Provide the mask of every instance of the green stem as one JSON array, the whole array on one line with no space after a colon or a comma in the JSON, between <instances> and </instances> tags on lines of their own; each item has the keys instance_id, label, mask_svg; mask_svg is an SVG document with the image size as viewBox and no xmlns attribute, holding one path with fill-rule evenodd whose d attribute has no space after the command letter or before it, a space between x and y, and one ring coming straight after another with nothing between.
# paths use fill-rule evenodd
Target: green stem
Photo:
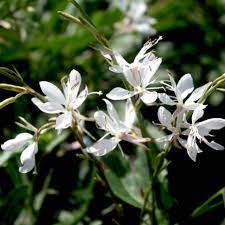
<instances>
[{"instance_id":1,"label":"green stem","mask_svg":"<svg viewBox=\"0 0 225 225\"><path fill-rule=\"evenodd\" d=\"M150 156L151 150L150 148L150 151L145 151L148 166L150 175L152 178L151 186L150 186L149 190L146 194L146 195L143 207L141 213L141 221L142 221L145 210L149 197L150 193L152 196L152 205L149 214L151 221L152 225L156 225L158 224L155 213L156 200L155 198L154 187L156 182L155 181L156 177L154 175L153 160L152 160L153 158L151 154ZM137 105L135 108L139 126L141 133L143 137L148 136L149 136L147 131L145 125L144 119L140 111L140 105ZM147 145L151 148L152 147L151 144Z\"/></svg>"},{"instance_id":2,"label":"green stem","mask_svg":"<svg viewBox=\"0 0 225 225\"><path fill-rule=\"evenodd\" d=\"M47 101L45 97L31 88L30 87L26 87L27 94L28 93L32 95L37 98L43 102L46 102Z\"/></svg>"},{"instance_id":3,"label":"green stem","mask_svg":"<svg viewBox=\"0 0 225 225\"><path fill-rule=\"evenodd\" d=\"M104 164L99 160L92 155L85 152L83 150L84 149L87 147L84 142L83 139L82 135L77 126L76 118L74 117L71 129L75 139L79 142L82 150L83 152L83 156L85 156L80 158L82 158L91 161L95 165L98 170L98 172L97 174L101 181L104 186L107 186L108 190L112 193L110 187L110 186L107 181L105 177L104 170Z\"/></svg>"},{"instance_id":4,"label":"green stem","mask_svg":"<svg viewBox=\"0 0 225 225\"><path fill-rule=\"evenodd\" d=\"M3 83L0 84L0 89L6 90L9 91L17 92L18 93L27 91L26 90L26 88L20 86L14 85Z\"/></svg>"},{"instance_id":5,"label":"green stem","mask_svg":"<svg viewBox=\"0 0 225 225\"><path fill-rule=\"evenodd\" d=\"M221 86L221 85L225 83L225 74L223 74L220 76L212 82L208 89L206 90L204 94L200 99L198 102L198 103L202 103L203 104L206 100L213 92L217 90L217 88Z\"/></svg>"}]
</instances>

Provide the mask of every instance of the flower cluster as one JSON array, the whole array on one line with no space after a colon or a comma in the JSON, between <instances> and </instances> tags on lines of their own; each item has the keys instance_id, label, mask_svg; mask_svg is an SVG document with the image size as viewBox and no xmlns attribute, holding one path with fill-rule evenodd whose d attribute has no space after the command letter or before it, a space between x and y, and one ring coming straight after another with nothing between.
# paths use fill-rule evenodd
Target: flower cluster
<instances>
[{"instance_id":1,"label":"flower cluster","mask_svg":"<svg viewBox=\"0 0 225 225\"><path fill-rule=\"evenodd\" d=\"M62 91L52 83L45 81L40 81L40 87L45 96L39 94L30 100L43 112L54 116L50 118L49 122L38 129L23 119L24 125L18 124L34 133L32 136L30 133L22 133L1 145L2 149L6 151L12 151L16 149L22 149L20 172L25 173L31 171L35 166L35 155L38 150L38 140L41 134L54 127L59 134L62 129L70 128L73 132L80 143L83 151L96 156L102 156L114 150L117 146L122 150L120 146L120 141L125 141L136 145L148 150L148 148L144 143L155 139L148 137L144 137L136 120L140 107L143 103L147 106L159 105L158 101L165 106L160 106L158 110L158 118L160 122L160 126L167 129L171 133L155 140L163 142L168 141L176 146L185 148L191 159L195 161L198 153L202 152L200 145L202 142L216 150L222 150L225 148L212 140L211 142L206 138L212 136L209 131L221 129L225 126L225 120L220 118L214 118L199 122L196 122L202 117L207 106L200 101L202 97L211 84L209 83L194 90L193 78L190 74L186 74L176 83L172 75L168 74L169 80L160 80L157 74L159 67L162 62L162 58L157 58L150 50L161 38L153 42L148 42L144 45L135 58L132 63L128 63L118 52L111 52L109 53L102 51L102 54L110 64L109 70L115 73L120 73L125 81L125 88L120 87L116 87L106 95L107 99L102 99L106 102L107 113L100 110L94 113L94 118L88 118L80 113L79 108L84 102L90 94L100 94L100 92L93 92L89 93L87 86L80 92L81 80L81 76L78 71L72 70L69 75L67 82L63 78L62 83ZM95 121L98 128L105 131L105 135L90 146L85 146L82 140L82 134L85 133L91 136L90 132L85 129L84 124L85 120ZM108 100L126 100L124 116L121 120L112 103ZM174 108L173 114L165 107Z\"/></svg>"},{"instance_id":2,"label":"flower cluster","mask_svg":"<svg viewBox=\"0 0 225 225\"><path fill-rule=\"evenodd\" d=\"M198 142L203 142L215 150L223 150L224 147L213 141L210 142L205 138L212 135L209 134L211 130L217 130L223 128L225 125L225 120L220 118L215 118L196 123L196 121L202 117L207 106L199 102L199 100L204 94L210 85L212 83L208 83L194 90L193 80L191 74L186 74L179 80L177 84L171 74L168 74L170 80L158 80L156 73L162 61L161 58L157 58L152 52L147 51L162 38L161 37L154 42L147 42L137 55L132 63L128 63L119 53L113 51L113 57L102 51L102 55L111 61L112 65L108 68L115 73L122 73L128 85L128 89L117 87L108 93L107 97L112 100L122 100L136 97L136 106L141 101L147 105L153 105L158 98L162 104L176 108L172 114L163 106L160 106L158 110L158 118L162 127L173 133L171 134L160 138L155 141L169 141L174 143L178 147L182 146L186 149L188 154L192 160L196 161L197 152L198 153L202 152L197 143ZM192 113L192 119L191 123L188 123L188 119ZM158 93L159 89L167 91ZM113 65L113 58L117 62ZM171 95L166 93L171 91ZM159 86L160 83L163 86Z\"/></svg>"},{"instance_id":3,"label":"flower cluster","mask_svg":"<svg viewBox=\"0 0 225 225\"><path fill-rule=\"evenodd\" d=\"M137 1L133 0L129 1L125 0L117 0L116 5L124 12L125 16L122 21L119 22L115 24L115 26L119 33L129 33L136 32L147 36L148 35L153 35L157 32L156 31L153 27L157 20L149 16L145 15L147 10L147 5L145 0L141 0Z\"/></svg>"},{"instance_id":4,"label":"flower cluster","mask_svg":"<svg viewBox=\"0 0 225 225\"><path fill-rule=\"evenodd\" d=\"M210 147L216 150L222 150L225 148L217 143L213 141L209 142L205 137L210 136L210 130L217 130L225 127L225 120L220 118L214 118L206 120L201 122L196 122L204 115L204 109L208 106L203 104L196 102L201 98L208 87L209 87L210 83L209 83L194 90L193 80L191 74L187 74L182 76L178 83L176 84L172 76L170 74L170 84L166 84L167 89L173 92L175 96L170 96L164 93L159 94L159 98L161 102L167 105L171 106L175 106L175 110L172 114L163 106L159 107L158 112L158 118L162 126L172 133L172 134L162 138L161 141L167 140L173 142L177 145L177 140L180 145L186 149L188 154L193 161L196 161L197 152L198 153L202 152L198 144L199 143L203 142ZM191 123L188 122L189 117L192 112Z\"/></svg>"}]
</instances>

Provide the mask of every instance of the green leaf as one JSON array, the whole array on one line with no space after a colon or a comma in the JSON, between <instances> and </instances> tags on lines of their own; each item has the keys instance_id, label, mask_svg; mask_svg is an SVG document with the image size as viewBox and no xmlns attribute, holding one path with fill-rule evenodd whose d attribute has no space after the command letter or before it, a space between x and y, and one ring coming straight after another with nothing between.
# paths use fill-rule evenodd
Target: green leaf
<instances>
[{"instance_id":1,"label":"green leaf","mask_svg":"<svg viewBox=\"0 0 225 225\"><path fill-rule=\"evenodd\" d=\"M224 198L223 198L225 190L225 187L224 187L214 194L209 198L202 204L193 211L191 215L193 218L197 217L203 214L212 210L217 207L222 205L224 202ZM222 199L217 199L220 197L222 197Z\"/></svg>"},{"instance_id":2,"label":"green leaf","mask_svg":"<svg viewBox=\"0 0 225 225\"><path fill-rule=\"evenodd\" d=\"M13 224L14 220L18 217L19 213L23 210L23 206L28 195L28 187L24 185L21 185L11 191L7 196L2 207L0 209L1 212L5 212L4 213L2 216L1 221L4 221L6 225L7 224Z\"/></svg>"},{"instance_id":3,"label":"green leaf","mask_svg":"<svg viewBox=\"0 0 225 225\"><path fill-rule=\"evenodd\" d=\"M104 173L110 187L113 193L119 198L125 202L135 207L142 209L144 202L144 195L148 192L151 185L150 177L148 168L147 163L146 155L143 150L139 149L135 158L126 159L122 157L121 153L119 151L115 151L111 154L103 159L106 167Z\"/></svg>"},{"instance_id":4,"label":"green leaf","mask_svg":"<svg viewBox=\"0 0 225 225\"><path fill-rule=\"evenodd\" d=\"M224 218L221 224L219 225L225 225L225 218Z\"/></svg>"}]
</instances>

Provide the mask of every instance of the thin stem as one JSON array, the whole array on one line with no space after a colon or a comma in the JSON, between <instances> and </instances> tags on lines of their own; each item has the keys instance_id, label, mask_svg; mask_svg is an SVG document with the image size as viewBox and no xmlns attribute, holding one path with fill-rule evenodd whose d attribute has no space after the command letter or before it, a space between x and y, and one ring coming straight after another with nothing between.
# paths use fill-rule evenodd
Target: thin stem
<instances>
[{"instance_id":1,"label":"thin stem","mask_svg":"<svg viewBox=\"0 0 225 225\"><path fill-rule=\"evenodd\" d=\"M149 214L152 224L152 225L156 225L158 224L155 213L155 204L156 206L154 190L155 182L155 178L157 178L153 176L154 172L154 167L153 169L152 163L153 161L149 151L145 151L148 166L150 175L152 178L152 180L150 188L146 195L142 211L141 212L141 220L142 220L149 197L150 194L152 194L152 206L150 211ZM135 107L136 111L136 114L138 119L139 127L141 131L142 136L146 136L147 132L146 128L145 127L144 120L140 111L140 104Z\"/></svg>"},{"instance_id":2,"label":"thin stem","mask_svg":"<svg viewBox=\"0 0 225 225\"><path fill-rule=\"evenodd\" d=\"M198 102L199 103L204 103L208 97L209 96L220 86L225 83L225 74L223 74L220 76L211 83L209 87L205 92L203 96L202 96Z\"/></svg>"},{"instance_id":3,"label":"thin stem","mask_svg":"<svg viewBox=\"0 0 225 225\"><path fill-rule=\"evenodd\" d=\"M45 97L31 88L30 87L26 87L27 94L28 93L32 95L37 98L43 102L46 102L47 101Z\"/></svg>"},{"instance_id":4,"label":"thin stem","mask_svg":"<svg viewBox=\"0 0 225 225\"><path fill-rule=\"evenodd\" d=\"M18 93L27 91L26 90L26 88L20 86L14 85L3 83L0 84L0 89L6 90L9 91L17 92Z\"/></svg>"}]
</instances>

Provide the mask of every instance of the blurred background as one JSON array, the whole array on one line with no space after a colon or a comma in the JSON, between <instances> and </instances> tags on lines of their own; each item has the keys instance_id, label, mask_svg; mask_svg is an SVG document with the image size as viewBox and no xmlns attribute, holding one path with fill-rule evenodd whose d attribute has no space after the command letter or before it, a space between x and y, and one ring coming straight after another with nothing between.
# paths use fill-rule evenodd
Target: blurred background
<instances>
[{"instance_id":1,"label":"blurred background","mask_svg":"<svg viewBox=\"0 0 225 225\"><path fill-rule=\"evenodd\" d=\"M110 42L113 48L121 52L129 62L133 59L145 41L163 36L163 40L154 48L156 55L163 58L163 63L158 73L165 75L168 68L178 79L186 73L192 73L196 87L202 85L206 82L214 79L225 72L225 0L219 0L159 0L145 1L145 6L139 5L140 1L100 0L78 0L98 29ZM6 154L1 151L0 156L0 224L28 225L33 224L55 225L86 224L94 225L109 224L138 224L139 210L124 203L120 200L111 198L110 194L99 180L95 178L95 171L89 163L75 156L74 152L67 146L74 141L72 136L65 131L58 137L54 132L50 132L41 137L37 159L37 174L22 175L18 172L19 158L19 153ZM25 79L34 89L39 90L39 81L44 80L59 84L62 77L69 74L72 68L78 70L91 91L97 91L102 90L105 94L114 87L121 85L121 81L108 70L108 66L101 55L93 48L97 43L88 31L61 18L57 12L61 10L77 16L78 12L72 4L65 0L58 1L48 0L0 0L0 66L10 67L15 66ZM183 149L173 149L168 156L169 164L167 177L169 190L174 200L173 206L170 210L171 224L182 224L217 225L221 224L225 216L224 208L221 204L213 210L194 219L189 220L191 212L201 203L217 191L225 186L225 152L217 152L205 147L204 153L198 155L196 164L191 160ZM37 127L45 122L48 117L40 113L38 109L31 104L29 96L23 96L15 103L0 110L1 143L23 131L14 122L21 115ZM219 91L210 96L207 102L210 106L205 113L205 118L218 117L225 118L224 94ZM90 97L87 104L81 109L87 115L104 105L100 97ZM150 107L142 109L146 119L150 121L157 121L156 112ZM217 133L216 141L225 145L224 130ZM12 93L1 91L0 100L10 97ZM86 125L95 136L96 132L92 125ZM1 83L12 82L1 76Z\"/></svg>"}]
</instances>

